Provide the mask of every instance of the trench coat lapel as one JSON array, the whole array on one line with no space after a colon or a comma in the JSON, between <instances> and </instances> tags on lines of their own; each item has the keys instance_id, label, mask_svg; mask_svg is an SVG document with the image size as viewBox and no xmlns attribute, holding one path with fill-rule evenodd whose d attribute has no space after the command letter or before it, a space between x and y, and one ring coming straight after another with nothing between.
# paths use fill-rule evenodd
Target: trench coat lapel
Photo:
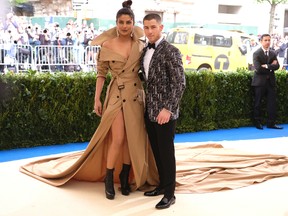
<instances>
[{"instance_id":1,"label":"trench coat lapel","mask_svg":"<svg viewBox=\"0 0 288 216\"><path fill-rule=\"evenodd\" d=\"M133 42L131 50L131 52L123 69L124 70L128 68L130 66L135 64L135 62L139 61L142 51L144 45L145 44L141 42L141 39L144 35L143 29L137 26L134 26L133 33ZM117 37L117 28L115 27L112 28L104 32L98 36L91 42L91 46L100 46L106 41L113 38Z\"/></svg>"},{"instance_id":2,"label":"trench coat lapel","mask_svg":"<svg viewBox=\"0 0 288 216\"><path fill-rule=\"evenodd\" d=\"M139 41L133 41L133 46L132 44L131 52L125 65L123 69L124 70L131 66L131 65L135 65L136 62L139 61L139 60L141 56L144 44L142 43L138 40Z\"/></svg>"}]
</instances>

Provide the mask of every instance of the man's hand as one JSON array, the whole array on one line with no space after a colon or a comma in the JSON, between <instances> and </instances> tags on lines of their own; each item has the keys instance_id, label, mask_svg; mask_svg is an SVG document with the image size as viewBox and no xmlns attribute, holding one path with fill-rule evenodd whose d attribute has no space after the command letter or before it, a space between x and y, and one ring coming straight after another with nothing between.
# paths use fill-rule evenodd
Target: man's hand
<instances>
[{"instance_id":1,"label":"man's hand","mask_svg":"<svg viewBox=\"0 0 288 216\"><path fill-rule=\"evenodd\" d=\"M171 115L171 112L164 108L163 108L158 115L156 119L157 123L161 125L164 124L168 123L170 119Z\"/></svg>"},{"instance_id":2,"label":"man's hand","mask_svg":"<svg viewBox=\"0 0 288 216\"><path fill-rule=\"evenodd\" d=\"M267 69L268 69L268 65L267 64L263 64L263 65L260 66Z\"/></svg>"}]
</instances>

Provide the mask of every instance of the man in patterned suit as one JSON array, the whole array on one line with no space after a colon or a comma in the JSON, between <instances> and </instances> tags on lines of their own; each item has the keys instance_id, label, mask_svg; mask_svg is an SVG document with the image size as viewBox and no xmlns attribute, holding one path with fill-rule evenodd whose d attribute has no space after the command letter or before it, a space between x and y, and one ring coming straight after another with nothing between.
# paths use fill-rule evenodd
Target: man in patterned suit
<instances>
[{"instance_id":1,"label":"man in patterned suit","mask_svg":"<svg viewBox=\"0 0 288 216\"><path fill-rule=\"evenodd\" d=\"M144 17L143 22L144 31L149 43L144 49L141 60L141 68L146 85L146 106L145 119L146 127L149 139L154 155L159 175L160 184L154 190L143 193L146 196L156 196L164 193L164 196L161 200L155 207L159 209L169 208L174 203L176 199L174 195L176 179L176 166L174 144L174 140L176 121L179 115L179 103L184 91L186 85L184 72L181 55L179 50L167 42L162 35L163 27L161 17L156 14L149 14Z\"/></svg>"}]
</instances>

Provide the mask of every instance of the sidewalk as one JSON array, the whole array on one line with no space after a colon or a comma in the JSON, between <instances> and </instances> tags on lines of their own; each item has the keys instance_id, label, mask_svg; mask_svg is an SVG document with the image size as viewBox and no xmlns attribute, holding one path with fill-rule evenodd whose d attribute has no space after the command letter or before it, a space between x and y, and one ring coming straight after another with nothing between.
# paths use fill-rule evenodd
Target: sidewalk
<instances>
[{"instance_id":1,"label":"sidewalk","mask_svg":"<svg viewBox=\"0 0 288 216\"><path fill-rule=\"evenodd\" d=\"M18 171L19 166L33 160L43 157L37 157L0 163L1 182L0 187L1 194L0 199L1 206L0 211L0 216L56 216L60 215L83 216L107 215L116 216L144 216L151 215L159 216L163 215L200 216L288 216L288 207L286 199L288 192L288 177L277 178L258 184L234 190L220 192L201 194L176 194L176 204L165 210L156 210L154 207L162 197L144 197L142 192L134 192L127 196L122 196L117 190L115 200L112 201L105 198L103 183L95 183L71 181L66 185L62 187L54 187L41 182L23 174ZM288 129L287 125L278 137L270 138L259 138L261 134L268 133L280 133L280 131L269 131L266 129L259 131L253 128L248 128L249 132L261 133L257 139L225 140L225 137L229 137L232 132L231 130L227 130L222 133L222 140L217 140L217 137L210 132L202 134L203 142L198 141L188 142L182 137L182 143L193 145L197 145L205 143L217 143L221 144L226 148L233 148L258 153L264 153L288 155L288 137L284 136ZM176 146L181 140L178 136ZM198 136L196 132L194 138ZM240 130L236 133L240 134Z\"/></svg>"}]
</instances>

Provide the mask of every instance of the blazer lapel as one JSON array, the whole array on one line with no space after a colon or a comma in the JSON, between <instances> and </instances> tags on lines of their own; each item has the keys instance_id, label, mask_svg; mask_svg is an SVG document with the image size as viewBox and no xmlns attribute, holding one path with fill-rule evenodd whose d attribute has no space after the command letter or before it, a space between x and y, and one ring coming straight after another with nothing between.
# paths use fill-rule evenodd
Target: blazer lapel
<instances>
[{"instance_id":1,"label":"blazer lapel","mask_svg":"<svg viewBox=\"0 0 288 216\"><path fill-rule=\"evenodd\" d=\"M150 62L149 68L149 72L148 77L149 79L149 76L153 76L157 67L156 66L156 65L159 60L159 52L160 54L162 47L163 49L163 45L162 40L158 45L153 54Z\"/></svg>"},{"instance_id":2,"label":"blazer lapel","mask_svg":"<svg viewBox=\"0 0 288 216\"><path fill-rule=\"evenodd\" d=\"M156 63L156 49L152 56L149 66L148 81L149 79L149 77L153 76L155 72L155 68L154 64Z\"/></svg>"}]
</instances>

